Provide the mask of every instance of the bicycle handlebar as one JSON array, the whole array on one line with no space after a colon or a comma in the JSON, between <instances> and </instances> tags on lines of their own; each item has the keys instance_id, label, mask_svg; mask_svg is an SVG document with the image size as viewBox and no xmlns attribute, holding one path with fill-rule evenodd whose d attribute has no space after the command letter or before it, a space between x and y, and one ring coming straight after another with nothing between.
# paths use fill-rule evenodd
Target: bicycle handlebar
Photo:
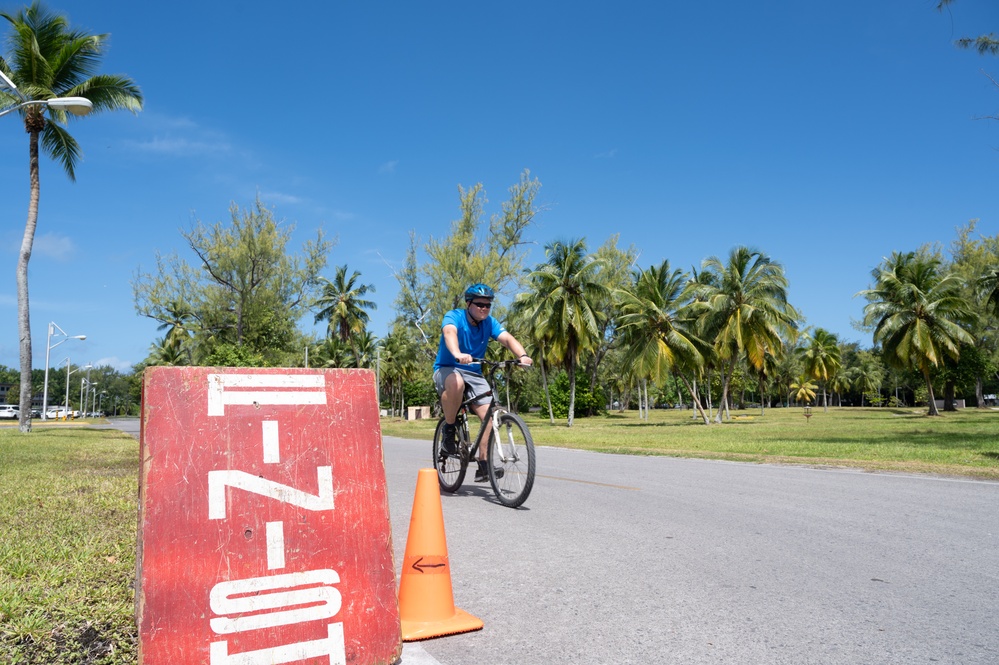
<instances>
[{"instance_id":1,"label":"bicycle handlebar","mask_svg":"<svg viewBox=\"0 0 999 665\"><path fill-rule=\"evenodd\" d=\"M509 366L532 367L532 365L520 362L519 359L515 360L492 361L484 358L477 358L473 357L472 359L473 363L483 363L497 368L505 366Z\"/></svg>"}]
</instances>

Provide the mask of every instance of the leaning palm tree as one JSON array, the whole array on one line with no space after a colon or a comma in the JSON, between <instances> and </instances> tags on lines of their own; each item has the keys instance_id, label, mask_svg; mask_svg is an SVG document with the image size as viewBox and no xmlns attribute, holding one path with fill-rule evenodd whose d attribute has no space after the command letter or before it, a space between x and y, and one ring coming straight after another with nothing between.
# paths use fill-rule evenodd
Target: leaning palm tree
<instances>
[{"instance_id":1,"label":"leaning palm tree","mask_svg":"<svg viewBox=\"0 0 999 665\"><path fill-rule=\"evenodd\" d=\"M939 258L921 253L910 252L904 254L896 252L871 273L876 281L874 288L859 292L869 301L864 310L864 324L874 326L874 343L882 345L885 361L892 367L916 369L923 376L928 392L928 415L938 415L930 372L942 364L945 355L958 360L960 344L974 344L973 338L960 324L970 321L971 315L960 292L961 280L953 273L940 273L941 262Z\"/></svg>"},{"instance_id":2,"label":"leaning palm tree","mask_svg":"<svg viewBox=\"0 0 999 665\"><path fill-rule=\"evenodd\" d=\"M535 334L538 339L547 341L549 345L547 357L565 366L570 383L570 397L568 417L568 427L572 426L574 418L576 374L580 353L591 348L597 343L600 329L598 320L600 313L596 304L608 296L608 288L599 280L600 261L587 254L585 240L578 239L567 242L555 241L545 246L547 261L528 274L529 291L526 296L530 317L537 325Z\"/></svg>"},{"instance_id":3,"label":"leaning palm tree","mask_svg":"<svg viewBox=\"0 0 999 665\"><path fill-rule=\"evenodd\" d=\"M16 269L21 372L20 389L20 430L27 433L31 428L30 414L32 367L28 287L28 267L36 228L40 193L39 164L39 144L51 158L60 163L70 179L75 181L75 167L81 156L80 146L63 126L69 117L63 108L41 104L21 104L26 101L44 101L59 97L81 97L90 101L94 112L126 109L135 112L141 110L143 99L138 87L131 79L120 75L95 75L108 35L90 35L83 31L71 29L66 18L47 11L37 2L15 14L0 12L1 16L9 22L12 31L6 40L7 55L0 57L0 71L17 89L0 89L0 111L17 107L29 137L29 170L30 192L27 219Z\"/></svg>"},{"instance_id":4,"label":"leaning palm tree","mask_svg":"<svg viewBox=\"0 0 999 665\"><path fill-rule=\"evenodd\" d=\"M321 293L313 305L319 309L315 316L315 322L327 321L329 336L335 336L342 342L351 342L356 355L355 337L365 331L369 320L367 309L376 309L376 304L372 301L364 299L367 293L375 290L374 286L358 284L360 273L355 271L347 278L347 264L336 268L333 281L321 277Z\"/></svg>"},{"instance_id":5,"label":"leaning palm tree","mask_svg":"<svg viewBox=\"0 0 999 665\"><path fill-rule=\"evenodd\" d=\"M782 334L789 335L796 331L798 314L787 300L788 283L781 265L761 252L744 247L737 247L731 251L726 264L716 257L710 257L702 263L704 272L711 274L711 279L699 278L696 293L699 301L696 305L701 314L702 337L713 341L722 374L722 395L715 421L721 422L723 410L727 411L731 379L740 358L744 356L750 366L758 371L763 367L768 353L776 355L782 347Z\"/></svg>"},{"instance_id":6,"label":"leaning palm tree","mask_svg":"<svg viewBox=\"0 0 999 665\"><path fill-rule=\"evenodd\" d=\"M688 275L679 269L672 270L668 261L663 261L660 265L636 272L632 289L616 291L620 309L618 327L623 336L625 364L638 375L649 378L661 385L670 374L676 372L692 396L695 407L707 425L709 420L702 407L699 399L685 373L699 375L704 363L702 349L706 346L693 332L694 320L689 316L690 290L688 286Z\"/></svg>"}]
</instances>

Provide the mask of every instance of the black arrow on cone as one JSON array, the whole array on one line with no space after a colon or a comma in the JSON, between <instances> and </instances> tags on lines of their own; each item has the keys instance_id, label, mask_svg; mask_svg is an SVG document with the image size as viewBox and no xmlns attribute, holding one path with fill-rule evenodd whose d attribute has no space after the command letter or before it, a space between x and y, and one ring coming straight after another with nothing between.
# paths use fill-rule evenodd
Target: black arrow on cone
<instances>
[{"instance_id":1,"label":"black arrow on cone","mask_svg":"<svg viewBox=\"0 0 999 665\"><path fill-rule=\"evenodd\" d=\"M426 568L436 568L445 567L446 563L432 564L422 564L421 566L421 561L423 561L423 557L421 557L413 563L412 568L418 570L421 574L425 572L423 569Z\"/></svg>"}]
</instances>

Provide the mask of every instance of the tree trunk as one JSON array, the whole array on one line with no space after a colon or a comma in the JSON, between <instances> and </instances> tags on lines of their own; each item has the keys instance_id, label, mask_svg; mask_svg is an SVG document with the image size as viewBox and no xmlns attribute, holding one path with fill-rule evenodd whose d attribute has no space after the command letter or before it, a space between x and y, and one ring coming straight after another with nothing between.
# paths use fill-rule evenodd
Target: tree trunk
<instances>
[{"instance_id":1,"label":"tree trunk","mask_svg":"<svg viewBox=\"0 0 999 665\"><path fill-rule=\"evenodd\" d=\"M550 420L550 424L554 425L555 423L547 378L546 367L546 359L543 353L542 355L540 364L541 368L543 382L543 386L547 404Z\"/></svg>"},{"instance_id":2,"label":"tree trunk","mask_svg":"<svg viewBox=\"0 0 999 665\"><path fill-rule=\"evenodd\" d=\"M944 411L951 412L956 412L955 397L955 383L952 378L945 381L944 392Z\"/></svg>"},{"instance_id":3,"label":"tree trunk","mask_svg":"<svg viewBox=\"0 0 999 665\"><path fill-rule=\"evenodd\" d=\"M765 415L765 397L764 393L765 387L765 380L761 373L759 381L760 404L761 412L761 416Z\"/></svg>"},{"instance_id":4,"label":"tree trunk","mask_svg":"<svg viewBox=\"0 0 999 665\"><path fill-rule=\"evenodd\" d=\"M568 427L572 427L574 419L574 405L575 401L576 379L575 364L571 357L569 359L568 368L570 383L570 398L568 408Z\"/></svg>"},{"instance_id":5,"label":"tree trunk","mask_svg":"<svg viewBox=\"0 0 999 665\"><path fill-rule=\"evenodd\" d=\"M29 136L29 170L30 192L28 213L16 270L20 365L19 428L22 433L31 432L32 366L32 352L29 307L28 269L37 223L38 205L40 194L38 131L32 131Z\"/></svg>"},{"instance_id":6,"label":"tree trunk","mask_svg":"<svg viewBox=\"0 0 999 665\"><path fill-rule=\"evenodd\" d=\"M976 399L977 408L981 409L985 408L983 386L983 382L980 376L976 378L976 385L975 389Z\"/></svg>"},{"instance_id":7,"label":"tree trunk","mask_svg":"<svg viewBox=\"0 0 999 665\"><path fill-rule=\"evenodd\" d=\"M735 364L735 356L730 361L728 367L723 369L722 374L722 391L718 409L715 419L715 423L722 423L723 411L730 420L728 409L729 390L731 377L734 372Z\"/></svg>"},{"instance_id":8,"label":"tree trunk","mask_svg":"<svg viewBox=\"0 0 999 665\"><path fill-rule=\"evenodd\" d=\"M928 415L933 416L938 416L939 413L935 403L935 397L929 371L924 369L923 373L928 392Z\"/></svg>"},{"instance_id":9,"label":"tree trunk","mask_svg":"<svg viewBox=\"0 0 999 665\"><path fill-rule=\"evenodd\" d=\"M695 387L693 389L692 386L682 374L678 376L687 388L691 395L695 413L700 413L703 422L706 426L710 424L710 418L705 412L702 406Z\"/></svg>"}]
</instances>

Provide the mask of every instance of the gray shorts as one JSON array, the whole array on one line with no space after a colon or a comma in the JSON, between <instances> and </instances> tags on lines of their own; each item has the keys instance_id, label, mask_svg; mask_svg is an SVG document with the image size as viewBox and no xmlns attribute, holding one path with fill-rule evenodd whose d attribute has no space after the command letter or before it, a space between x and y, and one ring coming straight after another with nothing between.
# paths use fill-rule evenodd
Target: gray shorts
<instances>
[{"instance_id":1,"label":"gray shorts","mask_svg":"<svg viewBox=\"0 0 999 665\"><path fill-rule=\"evenodd\" d=\"M455 367L440 367L433 373L433 379L439 396L442 394L445 388L445 382L447 378L451 373L456 372L460 374L465 383L465 400L471 395L483 395L471 403L477 405L489 404L492 400L489 384L481 374Z\"/></svg>"}]
</instances>

